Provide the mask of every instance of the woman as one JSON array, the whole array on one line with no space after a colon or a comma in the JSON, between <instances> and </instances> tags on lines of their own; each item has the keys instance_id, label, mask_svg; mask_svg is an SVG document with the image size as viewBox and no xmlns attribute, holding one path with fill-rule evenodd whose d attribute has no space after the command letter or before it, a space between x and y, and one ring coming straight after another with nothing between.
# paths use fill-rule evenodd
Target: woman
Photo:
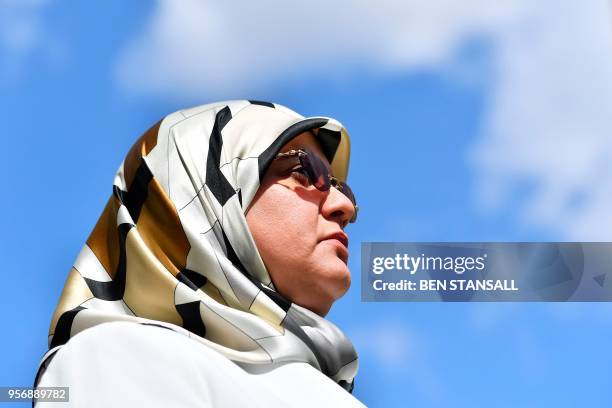
<instances>
[{"instance_id":1,"label":"woman","mask_svg":"<svg viewBox=\"0 0 612 408\"><path fill-rule=\"evenodd\" d=\"M358 361L353 346L340 330L324 318L334 301L343 295L349 287L348 238L342 229L356 217L357 207L346 181L350 148L348 136L341 124L331 118L306 118L282 106L260 101L232 101L205 105L173 113L152 127L135 143L116 174L111 197L70 272L50 326L49 350L44 357L36 380L37 386L68 386L72 405L105 406L151 405L156 406L271 406L313 406L362 406L351 394Z\"/></svg>"}]
</instances>

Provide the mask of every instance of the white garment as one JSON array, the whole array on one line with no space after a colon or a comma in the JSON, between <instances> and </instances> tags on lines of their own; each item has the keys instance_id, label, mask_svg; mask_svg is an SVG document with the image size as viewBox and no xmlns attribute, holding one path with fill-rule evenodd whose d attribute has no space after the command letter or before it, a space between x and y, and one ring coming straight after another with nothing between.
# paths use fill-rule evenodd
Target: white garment
<instances>
[{"instance_id":1,"label":"white garment","mask_svg":"<svg viewBox=\"0 0 612 408\"><path fill-rule=\"evenodd\" d=\"M93 407L131 407L135 406L162 407L284 407L288 406L349 407L364 407L362 403L322 373L306 363L288 363L258 374L249 373L216 351L183 335L161 327L123 322L111 322L94 326L76 335L57 352L40 378L38 386L69 386L69 403L37 403L35 407L47 407L58 408L64 406Z\"/></svg>"}]
</instances>

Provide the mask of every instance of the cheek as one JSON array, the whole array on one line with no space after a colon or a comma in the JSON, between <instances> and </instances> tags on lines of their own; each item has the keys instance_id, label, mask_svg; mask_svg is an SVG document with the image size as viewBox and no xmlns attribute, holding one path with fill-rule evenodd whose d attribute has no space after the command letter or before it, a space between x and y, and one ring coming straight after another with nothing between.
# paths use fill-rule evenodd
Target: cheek
<instances>
[{"instance_id":1,"label":"cheek","mask_svg":"<svg viewBox=\"0 0 612 408\"><path fill-rule=\"evenodd\" d=\"M262 257L271 274L276 270L288 270L295 266L295 263L314 250L317 240L317 228L318 210L315 205L298 197L295 192L281 185L276 184L267 188L257 195L246 216L249 227Z\"/></svg>"}]
</instances>

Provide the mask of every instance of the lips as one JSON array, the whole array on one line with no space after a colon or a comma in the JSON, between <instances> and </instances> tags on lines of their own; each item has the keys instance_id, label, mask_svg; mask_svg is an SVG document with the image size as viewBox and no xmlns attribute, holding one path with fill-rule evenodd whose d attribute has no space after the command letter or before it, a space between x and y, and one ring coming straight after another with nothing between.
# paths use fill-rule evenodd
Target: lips
<instances>
[{"instance_id":1,"label":"lips","mask_svg":"<svg viewBox=\"0 0 612 408\"><path fill-rule=\"evenodd\" d=\"M345 233L341 232L337 232L335 233L330 235L324 238L324 240L333 239L340 241L348 250L349 241L348 237Z\"/></svg>"}]
</instances>

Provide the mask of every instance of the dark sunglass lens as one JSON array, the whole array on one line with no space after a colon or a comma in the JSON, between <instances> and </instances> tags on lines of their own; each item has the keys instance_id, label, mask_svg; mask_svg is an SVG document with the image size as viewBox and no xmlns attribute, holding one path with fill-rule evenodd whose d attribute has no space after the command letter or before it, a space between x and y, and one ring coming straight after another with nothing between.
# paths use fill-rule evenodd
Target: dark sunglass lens
<instances>
[{"instance_id":1,"label":"dark sunglass lens","mask_svg":"<svg viewBox=\"0 0 612 408\"><path fill-rule=\"evenodd\" d=\"M329 173L327 167L323 161L313 152L307 151L307 155L302 157L302 162L311 182L318 190L323 191L328 191L330 187Z\"/></svg>"}]
</instances>

